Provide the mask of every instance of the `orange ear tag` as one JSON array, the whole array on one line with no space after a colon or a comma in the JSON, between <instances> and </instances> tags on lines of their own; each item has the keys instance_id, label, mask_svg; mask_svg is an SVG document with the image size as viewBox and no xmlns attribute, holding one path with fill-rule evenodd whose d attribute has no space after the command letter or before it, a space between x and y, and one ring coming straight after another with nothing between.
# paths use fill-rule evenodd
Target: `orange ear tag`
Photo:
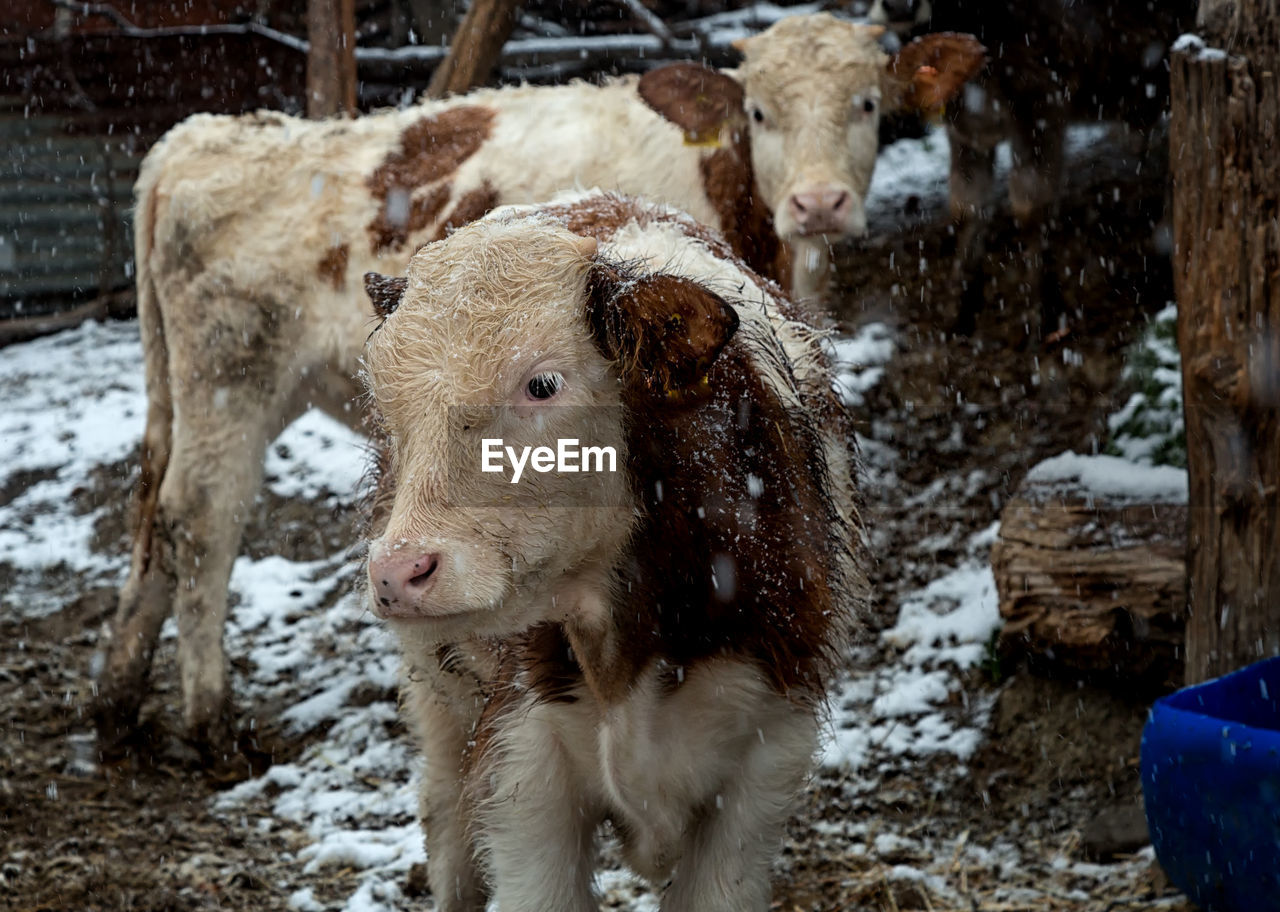
<instances>
[{"instance_id":1,"label":"orange ear tag","mask_svg":"<svg viewBox=\"0 0 1280 912\"><path fill-rule=\"evenodd\" d=\"M915 94L920 94L937 95L937 88L936 84L939 77L939 72L935 67L926 64L919 67L916 72L913 82L921 87L915 90ZM945 110L945 102L924 108L925 119L932 125L937 125L941 123Z\"/></svg>"}]
</instances>

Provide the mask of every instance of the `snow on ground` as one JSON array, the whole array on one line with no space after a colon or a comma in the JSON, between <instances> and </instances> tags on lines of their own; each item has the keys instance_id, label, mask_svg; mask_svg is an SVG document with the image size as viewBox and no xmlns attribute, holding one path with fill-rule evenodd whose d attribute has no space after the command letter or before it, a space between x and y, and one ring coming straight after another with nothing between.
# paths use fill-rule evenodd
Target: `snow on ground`
<instances>
[{"instance_id":1,"label":"snow on ground","mask_svg":"<svg viewBox=\"0 0 1280 912\"><path fill-rule=\"evenodd\" d=\"M42 572L48 566L62 562L93 581L117 579L121 564L92 550L93 517L74 513L74 492L86 484L93 469L126 458L141 437L145 412L140 350L136 324L88 324L80 329L5 349L0 361L0 386L6 398L0 411L0 490L14 486L0 524L0 564L8 563L23 577ZM33 604L25 598L15 605L10 588L0 595L0 605L33 615L55 611L61 604L55 599ZM22 522L18 516L39 514L39 522Z\"/></svg>"},{"instance_id":2,"label":"snow on ground","mask_svg":"<svg viewBox=\"0 0 1280 912\"><path fill-rule=\"evenodd\" d=\"M881 633L879 648L866 649L852 656L851 669L834 692L830 730L822 749L822 766L849 774L856 791L870 791L877 786L877 774L901 770L913 759L944 753L962 765L979 745L992 703L989 697L968 700L958 673L980 664L999 621L994 580L987 560L994 530L987 530L969 539L965 561L901 601L897 624ZM953 696L959 699L960 711L954 709Z\"/></svg>"}]
</instances>

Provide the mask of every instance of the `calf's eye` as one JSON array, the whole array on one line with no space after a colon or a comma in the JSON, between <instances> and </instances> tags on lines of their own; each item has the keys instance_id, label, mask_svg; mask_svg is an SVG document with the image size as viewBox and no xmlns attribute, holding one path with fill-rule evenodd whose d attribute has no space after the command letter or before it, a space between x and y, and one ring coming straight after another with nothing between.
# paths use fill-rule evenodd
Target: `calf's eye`
<instances>
[{"instance_id":1,"label":"calf's eye","mask_svg":"<svg viewBox=\"0 0 1280 912\"><path fill-rule=\"evenodd\" d=\"M863 103L863 110L869 114L874 112L876 108L876 103L874 99L866 99Z\"/></svg>"},{"instance_id":2,"label":"calf's eye","mask_svg":"<svg viewBox=\"0 0 1280 912\"><path fill-rule=\"evenodd\" d=\"M526 388L528 396L534 400L547 400L555 396L564 386L564 378L559 372L546 372L537 375L530 379Z\"/></svg>"}]
</instances>

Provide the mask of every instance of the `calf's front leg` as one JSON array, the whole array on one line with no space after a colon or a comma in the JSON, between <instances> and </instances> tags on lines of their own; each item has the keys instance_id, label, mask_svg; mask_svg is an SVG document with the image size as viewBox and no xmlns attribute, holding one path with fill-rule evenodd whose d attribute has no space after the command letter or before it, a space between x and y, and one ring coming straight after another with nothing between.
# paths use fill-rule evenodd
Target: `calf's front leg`
<instances>
[{"instance_id":1,"label":"calf's front leg","mask_svg":"<svg viewBox=\"0 0 1280 912\"><path fill-rule=\"evenodd\" d=\"M560 736L545 703L513 708L503 722L499 742L477 773L487 783L487 793L478 806L480 842L499 912L597 912L599 906L591 885L595 853L594 832L601 819L599 809L575 781L573 766L565 745L574 739Z\"/></svg>"},{"instance_id":2,"label":"calf's front leg","mask_svg":"<svg viewBox=\"0 0 1280 912\"><path fill-rule=\"evenodd\" d=\"M420 796L420 815L425 833L428 879L438 912L484 912L489 895L479 870L470 830L467 800L464 791L463 765L485 698L466 669L447 670L443 667L451 646L431 657L425 657L407 670L402 695L408 719L425 757Z\"/></svg>"},{"instance_id":3,"label":"calf's front leg","mask_svg":"<svg viewBox=\"0 0 1280 912\"><path fill-rule=\"evenodd\" d=\"M816 724L810 716L797 716L760 729L760 740L750 739L744 747L745 756L740 773L728 780L696 821L687 835L672 883L663 899L661 912L767 912L771 903L770 868L780 844L783 826L806 779L816 745Z\"/></svg>"}]
</instances>

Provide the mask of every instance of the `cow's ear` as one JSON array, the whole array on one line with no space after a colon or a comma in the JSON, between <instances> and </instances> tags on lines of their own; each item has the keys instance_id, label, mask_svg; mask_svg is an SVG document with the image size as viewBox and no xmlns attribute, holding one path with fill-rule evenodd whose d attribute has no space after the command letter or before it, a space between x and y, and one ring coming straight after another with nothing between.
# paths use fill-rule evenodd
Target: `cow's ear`
<instances>
[{"instance_id":1,"label":"cow's ear","mask_svg":"<svg viewBox=\"0 0 1280 912\"><path fill-rule=\"evenodd\" d=\"M723 299L695 281L666 273L634 274L622 266L597 259L589 271L587 286L588 323L597 346L608 359L617 361L626 382L637 382L650 393L677 398L705 382L707 372L737 329L740 321L735 310Z\"/></svg>"},{"instance_id":2,"label":"cow's ear","mask_svg":"<svg viewBox=\"0 0 1280 912\"><path fill-rule=\"evenodd\" d=\"M375 272L367 272L364 276L364 284L366 292L371 300L376 311L384 318L389 316L399 307L407 286L407 279L403 277L391 277Z\"/></svg>"},{"instance_id":3,"label":"cow's ear","mask_svg":"<svg viewBox=\"0 0 1280 912\"><path fill-rule=\"evenodd\" d=\"M959 93L964 84L981 70L986 59L984 46L972 35L948 32L926 34L905 45L887 64L887 73L891 97L899 109L929 113L938 111L952 98Z\"/></svg>"},{"instance_id":4,"label":"cow's ear","mask_svg":"<svg viewBox=\"0 0 1280 912\"><path fill-rule=\"evenodd\" d=\"M695 63L676 63L649 71L639 81L638 92L643 101L663 117L684 130L687 144L711 144L719 139L722 124L743 117L744 92L736 80L716 70Z\"/></svg>"}]
</instances>

